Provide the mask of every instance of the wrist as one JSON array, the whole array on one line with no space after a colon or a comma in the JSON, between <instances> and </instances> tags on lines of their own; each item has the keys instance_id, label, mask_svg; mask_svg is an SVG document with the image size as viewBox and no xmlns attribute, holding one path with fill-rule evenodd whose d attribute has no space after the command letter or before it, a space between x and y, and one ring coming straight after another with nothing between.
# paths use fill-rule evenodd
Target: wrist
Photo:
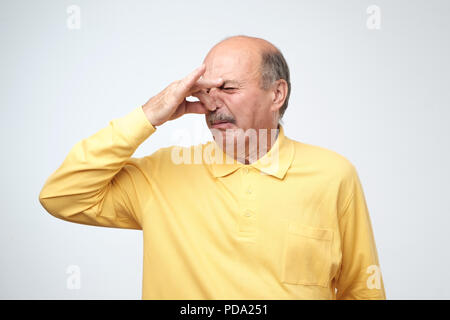
<instances>
[{"instance_id":1,"label":"wrist","mask_svg":"<svg viewBox=\"0 0 450 320\"><path fill-rule=\"evenodd\" d=\"M147 104L144 104L142 107L143 111L151 125L156 128L158 124L157 123L154 117L154 115L150 108Z\"/></svg>"}]
</instances>

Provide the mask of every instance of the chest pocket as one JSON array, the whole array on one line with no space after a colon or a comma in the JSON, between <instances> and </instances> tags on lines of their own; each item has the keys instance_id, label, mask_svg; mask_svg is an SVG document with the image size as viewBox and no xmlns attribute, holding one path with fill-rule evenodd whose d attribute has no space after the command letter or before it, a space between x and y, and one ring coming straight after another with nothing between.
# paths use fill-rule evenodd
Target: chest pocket
<instances>
[{"instance_id":1,"label":"chest pocket","mask_svg":"<svg viewBox=\"0 0 450 320\"><path fill-rule=\"evenodd\" d=\"M289 225L283 255L282 272L281 276L282 282L290 284L314 285L328 287L331 265L331 248L333 232L331 229L315 228L297 223L291 222Z\"/></svg>"}]
</instances>

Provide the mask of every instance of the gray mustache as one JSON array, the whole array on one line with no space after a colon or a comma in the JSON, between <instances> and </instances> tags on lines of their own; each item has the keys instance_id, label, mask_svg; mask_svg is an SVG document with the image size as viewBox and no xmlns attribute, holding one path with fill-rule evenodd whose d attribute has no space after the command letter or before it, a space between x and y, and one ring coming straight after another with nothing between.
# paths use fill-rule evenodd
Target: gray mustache
<instances>
[{"instance_id":1,"label":"gray mustache","mask_svg":"<svg viewBox=\"0 0 450 320\"><path fill-rule=\"evenodd\" d=\"M220 114L216 114L214 111L213 113L209 114L207 118L209 119L207 119L210 124L220 121L226 121L235 124L235 120L234 118L227 115Z\"/></svg>"}]
</instances>

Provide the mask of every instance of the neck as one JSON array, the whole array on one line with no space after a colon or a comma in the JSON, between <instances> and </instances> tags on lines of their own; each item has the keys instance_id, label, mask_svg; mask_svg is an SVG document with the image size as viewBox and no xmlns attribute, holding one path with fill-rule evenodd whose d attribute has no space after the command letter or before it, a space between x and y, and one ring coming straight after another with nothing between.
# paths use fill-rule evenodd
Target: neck
<instances>
[{"instance_id":1,"label":"neck","mask_svg":"<svg viewBox=\"0 0 450 320\"><path fill-rule=\"evenodd\" d=\"M250 164L255 162L269 152L279 136L279 124L276 127L267 129L249 130L231 138L225 140L230 141L231 145L227 142L224 152L230 157L244 164ZM245 143L241 142L245 141Z\"/></svg>"}]
</instances>

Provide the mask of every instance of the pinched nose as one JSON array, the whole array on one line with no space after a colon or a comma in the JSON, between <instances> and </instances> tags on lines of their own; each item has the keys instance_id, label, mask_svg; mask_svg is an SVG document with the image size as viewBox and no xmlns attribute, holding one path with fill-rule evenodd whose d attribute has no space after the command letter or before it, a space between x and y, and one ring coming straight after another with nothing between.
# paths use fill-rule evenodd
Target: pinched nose
<instances>
[{"instance_id":1,"label":"pinched nose","mask_svg":"<svg viewBox=\"0 0 450 320\"><path fill-rule=\"evenodd\" d=\"M209 112L213 112L217 110L217 108L218 108L216 104L213 103L215 102L204 102L202 101L204 105Z\"/></svg>"},{"instance_id":2,"label":"pinched nose","mask_svg":"<svg viewBox=\"0 0 450 320\"><path fill-rule=\"evenodd\" d=\"M206 94L207 90L206 88L204 91L195 95L210 112L214 112L215 110L220 108L224 106L224 103L216 96L207 93Z\"/></svg>"},{"instance_id":3,"label":"pinched nose","mask_svg":"<svg viewBox=\"0 0 450 320\"><path fill-rule=\"evenodd\" d=\"M206 89L206 93L210 94L211 95L216 95L220 90L219 88L213 87L214 88L210 88Z\"/></svg>"}]
</instances>

